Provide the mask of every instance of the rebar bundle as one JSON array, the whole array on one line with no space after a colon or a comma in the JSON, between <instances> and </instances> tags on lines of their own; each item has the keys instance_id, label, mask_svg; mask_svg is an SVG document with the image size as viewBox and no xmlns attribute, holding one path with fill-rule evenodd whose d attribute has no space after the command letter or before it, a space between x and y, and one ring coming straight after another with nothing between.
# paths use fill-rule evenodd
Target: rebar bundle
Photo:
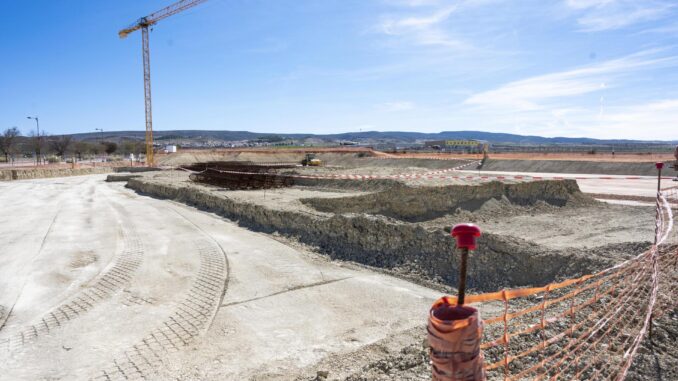
<instances>
[{"instance_id":1,"label":"rebar bundle","mask_svg":"<svg viewBox=\"0 0 678 381\"><path fill-rule=\"evenodd\" d=\"M196 172L191 174L189 178L194 181L223 187L229 189L235 190L256 189L264 189L284 187L288 187L294 185L294 177L283 175L276 173L280 169L293 168L297 165L286 163L269 163L261 164L249 162L227 161L216 161L212 162L195 163L181 168Z\"/></svg>"}]
</instances>

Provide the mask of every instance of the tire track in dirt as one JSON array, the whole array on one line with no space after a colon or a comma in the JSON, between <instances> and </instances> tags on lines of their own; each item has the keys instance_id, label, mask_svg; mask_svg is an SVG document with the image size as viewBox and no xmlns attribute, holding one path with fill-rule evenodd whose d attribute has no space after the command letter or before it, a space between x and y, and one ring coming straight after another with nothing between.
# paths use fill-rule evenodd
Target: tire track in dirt
<instances>
[{"instance_id":1,"label":"tire track in dirt","mask_svg":"<svg viewBox=\"0 0 678 381\"><path fill-rule=\"evenodd\" d=\"M26 285L26 280L24 283L11 306L12 307L6 308L0 305L0 331L3 329L7 321L11 315L13 310L23 291ZM58 209L51 221L45 234L42 239L41 244L38 250L31 260L26 266L30 265L37 257L41 254L46 242L49 235L52 230L56 220L61 210L62 209ZM7 311L5 314L5 309ZM2 343L0 340L0 345Z\"/></svg>"},{"instance_id":2,"label":"tire track in dirt","mask_svg":"<svg viewBox=\"0 0 678 381\"><path fill-rule=\"evenodd\" d=\"M162 366L165 356L179 351L198 337L205 334L211 325L222 302L229 277L229 268L224 250L209 234L181 213L170 206L163 209L176 213L188 227L196 231L191 247L195 247L200 259L200 266L185 297L171 315L137 343L113 359L109 365L94 375L93 380L140 380L149 378ZM131 197L127 192L120 190L113 191L126 197Z\"/></svg>"},{"instance_id":3,"label":"tire track in dirt","mask_svg":"<svg viewBox=\"0 0 678 381\"><path fill-rule=\"evenodd\" d=\"M94 375L98 379L143 379L155 373L162 364L166 355L178 351L206 332L210 326L222 302L228 278L228 264L223 250L215 240L190 220L172 208L166 208L176 213L183 219L183 223L193 231L196 238L191 240L191 246L199 258L199 266L183 299L177 299L174 311L132 347L128 348L118 356L114 355L112 362ZM43 317L3 340L0 338L0 355L8 355L8 360L19 354L29 350L28 345L83 316L101 302L111 298L131 282L135 272L141 265L144 258L144 245L131 221L129 210L104 194L116 216L123 243L123 250L109 267L97 277L89 287L59 306L46 313Z\"/></svg>"},{"instance_id":4,"label":"tire track in dirt","mask_svg":"<svg viewBox=\"0 0 678 381\"><path fill-rule=\"evenodd\" d=\"M224 253L220 247L210 239L202 237L194 240L194 244L200 257L200 268L185 298L168 318L136 344L114 359L110 365L95 375L93 380L134 380L145 379L153 375L163 363L163 358L168 354L176 352L188 345L196 338L206 333L220 305L227 278L227 266Z\"/></svg>"},{"instance_id":5,"label":"tire track in dirt","mask_svg":"<svg viewBox=\"0 0 678 381\"><path fill-rule=\"evenodd\" d=\"M113 263L94 280L91 286L83 290L66 302L46 313L35 323L24 328L8 337L0 340L0 350L13 352L37 340L42 336L59 328L63 325L73 321L84 315L95 306L105 300L110 298L125 285L130 281L134 273L142 263L144 254L144 249L142 241L136 234L133 225L127 224L128 228L124 228L119 224L123 242L123 250Z\"/></svg>"},{"instance_id":6,"label":"tire track in dirt","mask_svg":"<svg viewBox=\"0 0 678 381\"><path fill-rule=\"evenodd\" d=\"M52 231L56 221L63 209L63 207L59 206L56 211L47 228L43 237L39 248L29 261L24 267L28 266L36 260L41 255L49 236ZM2 331L10 317L17 302L21 296L26 285L25 281L16 297L9 307L0 305L0 331ZM63 197L63 194L55 198L46 195L41 197L57 205L61 205ZM28 194L29 193L33 194L33 192L36 188L40 188L38 184L29 184L30 186L26 189L24 189L24 193ZM2 204L5 193L1 193L3 197L0 197L0 204ZM2 340L0 340L0 348L2 348ZM85 182L84 181L77 184L79 185ZM35 193L41 195L40 191ZM21 184L24 186L27 184Z\"/></svg>"}]
</instances>

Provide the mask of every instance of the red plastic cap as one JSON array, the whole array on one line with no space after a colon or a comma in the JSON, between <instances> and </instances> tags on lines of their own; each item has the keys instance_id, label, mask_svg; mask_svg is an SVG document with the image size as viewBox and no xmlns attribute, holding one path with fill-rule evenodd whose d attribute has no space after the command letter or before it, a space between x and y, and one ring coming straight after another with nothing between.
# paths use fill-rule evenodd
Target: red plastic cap
<instances>
[{"instance_id":1,"label":"red plastic cap","mask_svg":"<svg viewBox=\"0 0 678 381\"><path fill-rule=\"evenodd\" d=\"M663 168L664 167L664 163L662 162L657 162L655 165L658 170Z\"/></svg>"},{"instance_id":2,"label":"red plastic cap","mask_svg":"<svg viewBox=\"0 0 678 381\"><path fill-rule=\"evenodd\" d=\"M458 224L454 226L451 232L452 237L456 238L457 244L457 248L466 248L470 250L476 250L476 238L481 236L481 231L479 227L474 224L467 223L465 224Z\"/></svg>"}]
</instances>

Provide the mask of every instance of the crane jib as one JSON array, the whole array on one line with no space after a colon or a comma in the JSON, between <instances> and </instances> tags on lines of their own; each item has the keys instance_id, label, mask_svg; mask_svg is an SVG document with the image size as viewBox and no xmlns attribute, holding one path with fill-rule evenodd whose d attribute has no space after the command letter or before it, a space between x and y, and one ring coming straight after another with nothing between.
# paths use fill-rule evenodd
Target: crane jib
<instances>
[{"instance_id":1,"label":"crane jib","mask_svg":"<svg viewBox=\"0 0 678 381\"><path fill-rule=\"evenodd\" d=\"M134 23L126 28L120 30L118 34L122 38L135 31L140 29L144 26L149 26L154 24L161 20L207 1L208 0L181 0L153 13L139 19Z\"/></svg>"}]
</instances>

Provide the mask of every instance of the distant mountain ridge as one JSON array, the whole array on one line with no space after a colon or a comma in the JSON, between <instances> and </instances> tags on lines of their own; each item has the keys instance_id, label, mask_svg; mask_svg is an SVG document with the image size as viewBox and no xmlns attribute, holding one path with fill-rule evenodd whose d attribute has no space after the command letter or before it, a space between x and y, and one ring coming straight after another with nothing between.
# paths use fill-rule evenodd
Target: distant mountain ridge
<instances>
[{"instance_id":1,"label":"distant mountain ridge","mask_svg":"<svg viewBox=\"0 0 678 381\"><path fill-rule=\"evenodd\" d=\"M155 140L162 140L172 138L205 139L215 139L229 141L254 140L267 137L276 136L293 139L302 139L313 138L325 140L343 140L350 141L373 140L384 140L410 142L421 140L454 140L458 139L483 140L493 143L534 144L677 144L678 140L665 141L659 140L650 140L604 139L556 137L551 138L531 135L523 135L476 131L445 131L437 133L426 133L399 131L372 131L332 134L297 134L275 133L259 133L246 131L208 130L169 130L165 131L154 131ZM106 131L103 133L97 132L70 134L77 140L89 140L118 138L144 139L145 131Z\"/></svg>"}]
</instances>

